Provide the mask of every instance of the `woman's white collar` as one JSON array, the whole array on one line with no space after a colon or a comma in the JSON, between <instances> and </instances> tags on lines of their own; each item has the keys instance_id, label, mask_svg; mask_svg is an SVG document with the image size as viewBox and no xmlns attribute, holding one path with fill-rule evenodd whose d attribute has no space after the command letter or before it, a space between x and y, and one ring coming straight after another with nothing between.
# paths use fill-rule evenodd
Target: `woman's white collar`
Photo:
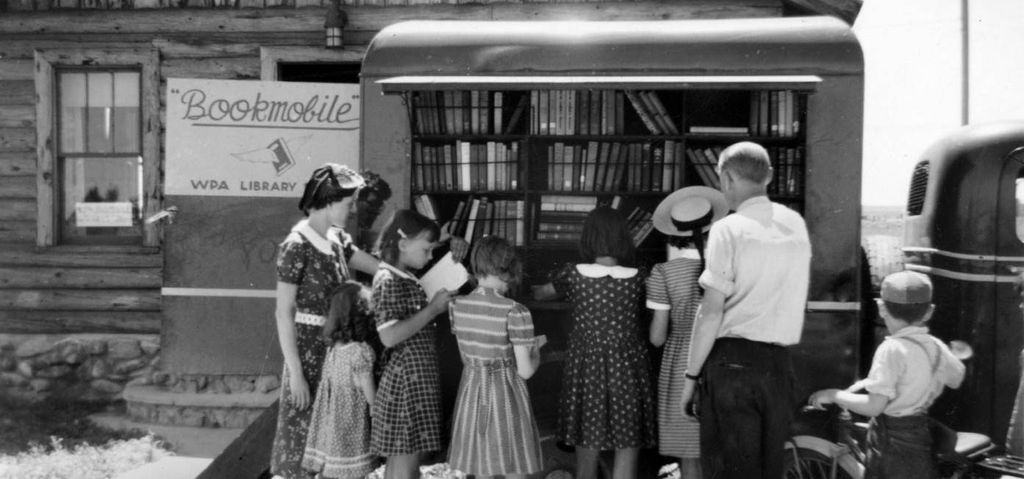
<instances>
[{"instance_id":1,"label":"woman's white collar","mask_svg":"<svg viewBox=\"0 0 1024 479\"><path fill-rule=\"evenodd\" d=\"M329 255L334 255L335 251L332 247L332 242L340 244L337 238L337 232L333 229L328 229L326 238L318 233L309 225L308 220L302 220L292 228L292 232L298 232L318 250L323 253Z\"/></svg>"},{"instance_id":2,"label":"woman's white collar","mask_svg":"<svg viewBox=\"0 0 1024 479\"><path fill-rule=\"evenodd\" d=\"M638 273L638 269L620 266L608 266L597 264L577 264L576 269L582 276L593 278L600 278L606 276L610 276L616 279L622 279L634 277Z\"/></svg>"}]
</instances>

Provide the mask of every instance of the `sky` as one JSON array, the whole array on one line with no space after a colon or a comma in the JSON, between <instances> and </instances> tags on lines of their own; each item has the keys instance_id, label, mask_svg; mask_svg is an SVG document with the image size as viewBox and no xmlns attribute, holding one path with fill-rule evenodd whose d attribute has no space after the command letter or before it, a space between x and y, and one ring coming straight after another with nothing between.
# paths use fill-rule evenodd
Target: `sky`
<instances>
[{"instance_id":1,"label":"sky","mask_svg":"<svg viewBox=\"0 0 1024 479\"><path fill-rule=\"evenodd\" d=\"M923 151L942 136L962 126L962 49L961 0L866 0L853 27L865 55L865 103L862 202L865 206L905 206L911 171ZM969 124L1006 120L1024 120L1024 52L1024 29L1019 24L1024 17L1024 0L968 0Z\"/></svg>"}]
</instances>

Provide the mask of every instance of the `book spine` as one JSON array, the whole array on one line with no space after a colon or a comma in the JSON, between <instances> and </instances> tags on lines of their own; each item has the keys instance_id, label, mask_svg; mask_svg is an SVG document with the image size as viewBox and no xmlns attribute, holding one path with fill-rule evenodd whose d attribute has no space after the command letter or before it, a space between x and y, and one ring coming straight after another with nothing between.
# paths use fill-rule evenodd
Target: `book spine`
<instances>
[{"instance_id":1,"label":"book spine","mask_svg":"<svg viewBox=\"0 0 1024 479\"><path fill-rule=\"evenodd\" d=\"M627 89L625 92L626 97L629 101L645 126L651 134L662 134L657 123L647 110L637 93Z\"/></svg>"}]
</instances>

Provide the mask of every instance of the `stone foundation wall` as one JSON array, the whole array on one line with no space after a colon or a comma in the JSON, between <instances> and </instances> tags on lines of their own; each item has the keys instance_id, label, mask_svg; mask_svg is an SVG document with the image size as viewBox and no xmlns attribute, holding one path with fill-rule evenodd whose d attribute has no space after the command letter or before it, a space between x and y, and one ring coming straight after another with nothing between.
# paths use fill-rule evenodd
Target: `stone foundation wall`
<instances>
[{"instance_id":1,"label":"stone foundation wall","mask_svg":"<svg viewBox=\"0 0 1024 479\"><path fill-rule=\"evenodd\" d=\"M88 401L108 401L118 399L127 384L151 384L159 361L160 340L158 335L52 335L2 334L0 338L0 394L24 400L35 401L54 395L71 397Z\"/></svg>"}]
</instances>

